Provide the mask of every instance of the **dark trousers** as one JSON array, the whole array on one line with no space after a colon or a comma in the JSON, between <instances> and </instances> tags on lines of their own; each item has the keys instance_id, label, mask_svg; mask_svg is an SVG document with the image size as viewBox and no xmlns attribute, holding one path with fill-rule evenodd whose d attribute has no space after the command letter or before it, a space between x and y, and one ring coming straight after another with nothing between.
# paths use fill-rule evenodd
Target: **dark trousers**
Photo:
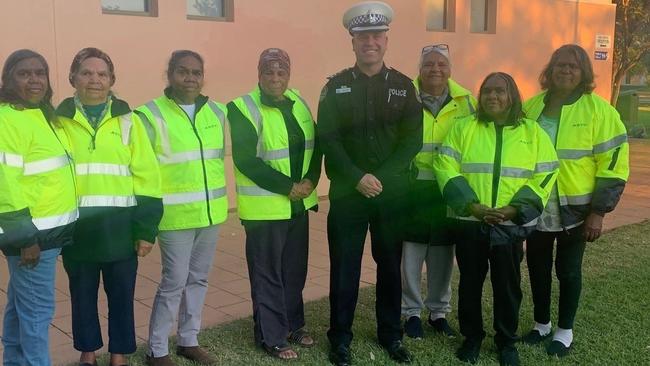
<instances>
[{"instance_id":1,"label":"dark trousers","mask_svg":"<svg viewBox=\"0 0 650 366\"><path fill-rule=\"evenodd\" d=\"M102 278L105 292L107 296L109 313L108 318L109 352L116 354L130 354L136 351L133 304L138 262L135 256L126 260L102 263L75 261L67 259L63 256L64 267L68 275L72 309L72 325L74 344L75 349L82 352L93 352L103 347L103 342L102 338L97 305L100 274Z\"/></svg>"},{"instance_id":2,"label":"dark trousers","mask_svg":"<svg viewBox=\"0 0 650 366\"><path fill-rule=\"evenodd\" d=\"M287 220L251 221L253 220L242 221L246 234L246 255L250 280L253 309L255 343L259 345L278 346L286 345L288 334L305 326L302 292L306 281L308 258L309 224L307 212L303 215Z\"/></svg>"},{"instance_id":3,"label":"dark trousers","mask_svg":"<svg viewBox=\"0 0 650 366\"><path fill-rule=\"evenodd\" d=\"M493 327L496 333L495 342L499 349L514 344L517 340L516 332L518 325L519 312L522 296L520 285L520 264L523 258L523 242L490 246L486 224L469 222L460 224L456 236L456 256L460 273L458 314L460 331L466 338L479 340L484 338L486 333L483 328L482 309L481 305L483 284L489 268L490 272L493 294Z\"/></svg>"},{"instance_id":4,"label":"dark trousers","mask_svg":"<svg viewBox=\"0 0 650 366\"><path fill-rule=\"evenodd\" d=\"M581 225L566 232L547 232L535 231L527 240L527 251L526 255L529 271L534 308L534 318L536 322L544 324L550 322L551 293L554 243L557 239L555 259L555 269L559 284L558 327L565 329L572 329L580 298L582 283L581 267L586 244L583 232L585 228Z\"/></svg>"},{"instance_id":5,"label":"dark trousers","mask_svg":"<svg viewBox=\"0 0 650 366\"><path fill-rule=\"evenodd\" d=\"M391 199L367 199L356 193L343 199L332 200L327 223L331 270L330 275L330 326L328 337L333 347L341 344L349 345L353 336L352 327L358 295L362 256L367 231L370 230L372 255L377 265L376 290L376 313L378 342L385 346L401 338L400 314L401 310L401 274L400 269L402 246L402 219L406 216L403 210L404 197L395 197Z\"/></svg>"}]
</instances>

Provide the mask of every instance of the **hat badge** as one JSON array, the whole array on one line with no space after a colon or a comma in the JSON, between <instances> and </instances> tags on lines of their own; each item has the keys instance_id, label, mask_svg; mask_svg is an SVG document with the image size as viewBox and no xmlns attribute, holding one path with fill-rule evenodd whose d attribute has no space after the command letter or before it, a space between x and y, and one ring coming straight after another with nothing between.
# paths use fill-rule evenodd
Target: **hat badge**
<instances>
[{"instance_id":1,"label":"hat badge","mask_svg":"<svg viewBox=\"0 0 650 366\"><path fill-rule=\"evenodd\" d=\"M374 14L369 12L367 15L369 23L372 24L376 24L380 22L380 18L381 18L378 14Z\"/></svg>"}]
</instances>

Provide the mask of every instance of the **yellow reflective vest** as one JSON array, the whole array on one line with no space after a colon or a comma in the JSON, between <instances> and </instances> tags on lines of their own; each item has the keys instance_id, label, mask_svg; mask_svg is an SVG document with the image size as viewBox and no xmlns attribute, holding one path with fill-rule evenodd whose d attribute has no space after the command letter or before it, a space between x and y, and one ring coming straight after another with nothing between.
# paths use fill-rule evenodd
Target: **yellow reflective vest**
<instances>
[{"instance_id":1,"label":"yellow reflective vest","mask_svg":"<svg viewBox=\"0 0 650 366\"><path fill-rule=\"evenodd\" d=\"M451 79L448 79L448 91L451 101L444 106L435 117L427 108L423 106L423 145L420 151L416 156L414 161L418 171L417 180L434 180L433 165L433 160L441 146L444 139L454 122L460 119L467 117L475 112L476 100L469 91L461 86ZM417 92L420 92L420 80L418 78L413 82Z\"/></svg>"},{"instance_id":2,"label":"yellow reflective vest","mask_svg":"<svg viewBox=\"0 0 650 366\"><path fill-rule=\"evenodd\" d=\"M629 175L629 149L626 130L617 111L606 101L594 93L576 95L562 107L555 146L560 163L560 169L557 182L562 223L565 227L581 222L591 211L602 215L613 210L620 198ZM524 103L524 110L528 118L537 120L544 109L547 92L545 91L531 98Z\"/></svg>"},{"instance_id":3,"label":"yellow reflective vest","mask_svg":"<svg viewBox=\"0 0 650 366\"><path fill-rule=\"evenodd\" d=\"M170 90L166 89L165 94L137 108L136 111L145 121L161 169L164 213L159 226L160 230L178 230L204 227L224 222L227 218L228 203L226 193L226 184L224 164L225 148L225 124L226 118L225 107L201 95L197 98L194 118L190 118L185 112L171 97Z\"/></svg>"},{"instance_id":4,"label":"yellow reflective vest","mask_svg":"<svg viewBox=\"0 0 650 366\"><path fill-rule=\"evenodd\" d=\"M469 212L468 206L472 203L478 203L494 208L499 208L509 205L517 208L517 216L510 222L505 222L491 229L491 244L502 244L510 242L513 236L522 241L527 232L532 231L547 201L556 178L558 167L557 157L548 136L535 121L523 119L515 126L497 126L491 122L479 122L476 116L471 116L456 123L451 129L444 141L439 153L434 162L434 169L438 183L445 199L460 220L476 220ZM522 232L521 227L528 228Z\"/></svg>"},{"instance_id":5,"label":"yellow reflective vest","mask_svg":"<svg viewBox=\"0 0 650 366\"><path fill-rule=\"evenodd\" d=\"M291 167L287 129L281 112L276 108L268 107L261 102L261 91L258 87L248 94L233 100L234 104L254 127L258 136L257 155L272 168L289 177L291 176ZM238 209L239 217L243 220L273 220L290 219L292 214L290 201L288 197L280 194L273 193L258 186L235 166L235 172ZM302 173L303 177L307 174L314 150L315 134L315 124L308 106L296 90L292 89L286 89L284 96L294 102L293 113L305 137L305 146ZM303 199L304 209L308 210L316 205L318 201L315 189L307 198Z\"/></svg>"},{"instance_id":6,"label":"yellow reflective vest","mask_svg":"<svg viewBox=\"0 0 650 366\"><path fill-rule=\"evenodd\" d=\"M0 247L5 247L7 255L18 255L19 251L6 246L18 247L38 243L42 250L65 246L71 243L73 224L78 216L76 200L74 175L68 150L69 146L65 133L58 126L47 121L42 111L38 108L24 109L16 108L8 104L0 104L0 184Z\"/></svg>"}]
</instances>

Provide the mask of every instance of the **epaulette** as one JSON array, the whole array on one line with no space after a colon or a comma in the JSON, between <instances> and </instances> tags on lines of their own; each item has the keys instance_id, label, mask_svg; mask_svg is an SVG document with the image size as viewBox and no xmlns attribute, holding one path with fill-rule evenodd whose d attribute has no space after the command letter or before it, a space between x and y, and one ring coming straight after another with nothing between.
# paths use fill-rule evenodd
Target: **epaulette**
<instances>
[{"instance_id":1,"label":"epaulette","mask_svg":"<svg viewBox=\"0 0 650 366\"><path fill-rule=\"evenodd\" d=\"M411 82L414 80L410 78L410 77L395 69L391 67L390 66L389 70L394 73L406 79Z\"/></svg>"},{"instance_id":2,"label":"epaulette","mask_svg":"<svg viewBox=\"0 0 650 366\"><path fill-rule=\"evenodd\" d=\"M347 68L346 68L338 72L327 77L328 80L330 80L343 74L350 71L353 68L351 67Z\"/></svg>"}]
</instances>

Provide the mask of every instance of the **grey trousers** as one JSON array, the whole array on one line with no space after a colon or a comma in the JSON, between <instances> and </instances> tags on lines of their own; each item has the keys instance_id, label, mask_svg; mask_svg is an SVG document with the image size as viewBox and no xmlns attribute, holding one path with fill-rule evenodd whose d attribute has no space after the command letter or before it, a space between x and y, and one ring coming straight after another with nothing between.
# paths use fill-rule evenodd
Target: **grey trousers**
<instances>
[{"instance_id":1,"label":"grey trousers","mask_svg":"<svg viewBox=\"0 0 650 366\"><path fill-rule=\"evenodd\" d=\"M434 246L420 243L404 242L402 256L402 315L408 319L413 316L420 316L422 310L425 306L431 313L432 319L443 318L451 311L450 301L451 297L451 287L450 283L454 256L454 245ZM425 261L427 269L427 290L426 299L422 300L421 287L422 268Z\"/></svg>"},{"instance_id":2,"label":"grey trousers","mask_svg":"<svg viewBox=\"0 0 650 366\"><path fill-rule=\"evenodd\" d=\"M207 280L211 269L216 248L219 225L215 225L203 228L167 231L161 231L158 236L160 245L162 266L162 277L154 301L150 322L148 343L150 355L161 357L168 354L168 338L178 315L177 345L187 347L199 345L197 337L200 329L202 310L208 287Z\"/></svg>"}]
</instances>

